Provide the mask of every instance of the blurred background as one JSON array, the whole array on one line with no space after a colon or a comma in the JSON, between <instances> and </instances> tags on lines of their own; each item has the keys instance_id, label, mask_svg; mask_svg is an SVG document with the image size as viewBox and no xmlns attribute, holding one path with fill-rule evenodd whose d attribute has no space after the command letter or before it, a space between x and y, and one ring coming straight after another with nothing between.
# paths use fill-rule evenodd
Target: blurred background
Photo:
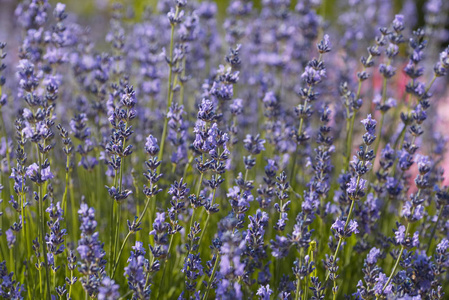
<instances>
[{"instance_id":1,"label":"blurred background","mask_svg":"<svg viewBox=\"0 0 449 300\"><path fill-rule=\"evenodd\" d=\"M49 0L53 5L59 2L67 4L67 11L75 13L81 18L94 18L109 13L111 7L110 3L119 2L135 11L134 17L139 19L145 6L156 7L158 0L123 0L119 1L115 0ZM364 0L363 2L375 2L379 3L384 2L390 4L395 12L400 12L405 5L410 5L416 6L417 25L424 24L424 7L426 3L431 1L419 0ZM328 21L337 20L339 13L339 7L343 3L351 5L351 2L359 2L359 0L346 0L342 1L334 0L321 0L321 5L320 14L325 16ZM15 7L21 0L0 0L0 23L2 30L12 25L10 21L14 11ZM215 0L218 7L218 14L220 18L224 18L226 13L226 8L231 0ZM254 7L260 8L263 0L253 0ZM296 5L298 0L291 0L291 4L292 10ZM437 0L437 2L444 2L448 0ZM314 2L320 0L314 0Z\"/></svg>"}]
</instances>

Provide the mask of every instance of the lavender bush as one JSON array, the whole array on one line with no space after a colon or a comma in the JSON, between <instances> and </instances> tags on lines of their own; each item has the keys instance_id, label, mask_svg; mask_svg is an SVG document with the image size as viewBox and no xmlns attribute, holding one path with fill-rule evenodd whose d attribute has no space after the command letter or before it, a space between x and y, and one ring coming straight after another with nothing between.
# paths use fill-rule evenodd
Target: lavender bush
<instances>
[{"instance_id":1,"label":"lavender bush","mask_svg":"<svg viewBox=\"0 0 449 300\"><path fill-rule=\"evenodd\" d=\"M111 6L110 25L87 27L60 3L52 7L47 0L27 0L16 5L13 31L0 46L1 166L0 296L4 299L410 299L449 299L449 188L444 177L446 146L449 136L443 121L447 114L449 54L445 29L446 2L430 0L421 8L408 1L396 15L389 1L338 1L340 18L327 20L318 1L299 0L295 7L289 0L264 0L257 9L250 0L231 0L223 19L214 2L186 0L160 0L156 7L144 9L136 18L128 7L117 4ZM421 28L416 23L418 10L425 15Z\"/></svg>"}]
</instances>

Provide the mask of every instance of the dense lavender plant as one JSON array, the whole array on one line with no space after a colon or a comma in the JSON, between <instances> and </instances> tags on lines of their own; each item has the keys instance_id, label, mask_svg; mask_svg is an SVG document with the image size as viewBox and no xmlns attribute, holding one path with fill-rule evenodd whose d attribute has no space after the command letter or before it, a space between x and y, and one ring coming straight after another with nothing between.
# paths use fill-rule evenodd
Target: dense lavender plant
<instances>
[{"instance_id":1,"label":"dense lavender plant","mask_svg":"<svg viewBox=\"0 0 449 300\"><path fill-rule=\"evenodd\" d=\"M131 5L97 1L79 17L69 12L70 0L56 3L46 0L23 0L2 2L0 57L0 253L0 298L13 299L93 298L98 299L343 299L445 299L447 293L449 193L444 169L447 165L447 78L449 59L447 44L447 3L441 0L405 1L392 5L390 1L264 0L257 4L249 0L232 0L228 4L208 1L160 0L155 6L136 1Z\"/></svg>"}]
</instances>

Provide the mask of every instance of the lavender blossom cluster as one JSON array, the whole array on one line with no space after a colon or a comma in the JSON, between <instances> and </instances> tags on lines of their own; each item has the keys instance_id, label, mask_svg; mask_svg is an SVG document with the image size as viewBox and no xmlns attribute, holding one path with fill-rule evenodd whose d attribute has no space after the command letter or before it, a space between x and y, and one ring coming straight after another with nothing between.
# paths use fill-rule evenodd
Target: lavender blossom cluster
<instances>
[{"instance_id":1,"label":"lavender blossom cluster","mask_svg":"<svg viewBox=\"0 0 449 300\"><path fill-rule=\"evenodd\" d=\"M397 12L390 1L331 1L338 10L338 18L326 16L328 9L320 0L262 0L259 6L251 0L231 0L224 13L215 2L191 0L159 0L156 6L136 7L113 3L105 13L110 20L109 26L77 18L62 2L52 6L48 0L22 0L15 6L13 29L0 44L0 299L177 299L181 300L230 299L344 299L367 300L390 299L436 300L449 298L449 185L443 168L449 166L447 125L449 54L447 24L449 4L441 0L426 0L422 8L407 0Z\"/></svg>"}]
</instances>

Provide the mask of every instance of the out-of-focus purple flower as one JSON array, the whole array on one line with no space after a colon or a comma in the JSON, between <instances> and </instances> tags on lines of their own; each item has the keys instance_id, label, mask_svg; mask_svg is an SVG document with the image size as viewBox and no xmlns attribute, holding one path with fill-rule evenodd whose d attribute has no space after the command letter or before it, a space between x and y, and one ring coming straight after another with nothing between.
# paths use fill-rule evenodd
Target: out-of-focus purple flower
<instances>
[{"instance_id":1,"label":"out-of-focus purple flower","mask_svg":"<svg viewBox=\"0 0 449 300\"><path fill-rule=\"evenodd\" d=\"M125 275L128 281L128 286L133 292L133 299L149 299L151 291L149 286L146 285L146 277L145 268L150 264L144 256L145 253L142 247L142 243L137 241L135 246L133 247L134 251L131 251L131 255L128 260L128 264L125 268L124 277Z\"/></svg>"},{"instance_id":2,"label":"out-of-focus purple flower","mask_svg":"<svg viewBox=\"0 0 449 300\"><path fill-rule=\"evenodd\" d=\"M404 242L406 237L405 234L406 229L404 225L400 225L398 229L395 232L395 236L396 242L400 244Z\"/></svg>"},{"instance_id":3,"label":"out-of-focus purple flower","mask_svg":"<svg viewBox=\"0 0 449 300\"><path fill-rule=\"evenodd\" d=\"M445 238L443 238L439 244L437 246L437 250L441 252L442 253L446 252L446 251L449 247L449 240Z\"/></svg>"},{"instance_id":4,"label":"out-of-focus purple flower","mask_svg":"<svg viewBox=\"0 0 449 300\"><path fill-rule=\"evenodd\" d=\"M376 295L380 295L387 296L391 294L392 292L392 284L390 283L384 288L384 286L387 282L388 278L384 273L380 272L376 278L376 280L375 278L376 283L374 287L374 291Z\"/></svg>"},{"instance_id":5,"label":"out-of-focus purple flower","mask_svg":"<svg viewBox=\"0 0 449 300\"><path fill-rule=\"evenodd\" d=\"M411 201L406 201L402 209L402 215L410 222L414 222L422 219L424 215L423 216L424 210L424 206L420 204L416 206L413 206Z\"/></svg>"},{"instance_id":6,"label":"out-of-focus purple flower","mask_svg":"<svg viewBox=\"0 0 449 300\"><path fill-rule=\"evenodd\" d=\"M415 159L417 163L419 173L422 175L424 175L430 171L431 166L431 162L428 156L421 155L417 155Z\"/></svg>"},{"instance_id":7,"label":"out-of-focus purple flower","mask_svg":"<svg viewBox=\"0 0 449 300\"><path fill-rule=\"evenodd\" d=\"M249 151L251 154L255 155L260 153L260 152L265 150L264 143L265 145L265 140L260 138L260 135L253 136L248 134L244 140L243 139L245 149Z\"/></svg>"},{"instance_id":8,"label":"out-of-focus purple flower","mask_svg":"<svg viewBox=\"0 0 449 300\"><path fill-rule=\"evenodd\" d=\"M158 154L159 150L158 142L156 138L151 135L149 135L146 140L145 146L145 150L152 156L156 156Z\"/></svg>"},{"instance_id":9,"label":"out-of-focus purple flower","mask_svg":"<svg viewBox=\"0 0 449 300\"><path fill-rule=\"evenodd\" d=\"M415 247L419 247L420 243L419 237L419 233L418 231L414 233L412 239L412 246Z\"/></svg>"},{"instance_id":10,"label":"out-of-focus purple flower","mask_svg":"<svg viewBox=\"0 0 449 300\"><path fill-rule=\"evenodd\" d=\"M326 53L331 51L332 47L332 45L328 34L325 34L323 37L323 38L317 46L319 52L322 53Z\"/></svg>"},{"instance_id":11,"label":"out-of-focus purple flower","mask_svg":"<svg viewBox=\"0 0 449 300\"><path fill-rule=\"evenodd\" d=\"M106 260L104 259L105 253L103 249L103 243L100 242L98 232L96 232L97 223L95 219L95 211L93 208L89 208L87 204L82 203L79 211L78 212L81 224L80 226L81 232L81 239L79 240L77 250L80 256L80 262L78 270L84 276L79 280L88 294L92 297L98 295L101 281L100 279L106 264Z\"/></svg>"},{"instance_id":12,"label":"out-of-focus purple flower","mask_svg":"<svg viewBox=\"0 0 449 300\"><path fill-rule=\"evenodd\" d=\"M310 85L315 85L321 82L322 78L322 77L326 77L326 72L323 68L323 70L317 70L311 66L306 66L304 73L301 75L301 79L303 79L303 81Z\"/></svg>"},{"instance_id":13,"label":"out-of-focus purple flower","mask_svg":"<svg viewBox=\"0 0 449 300\"><path fill-rule=\"evenodd\" d=\"M105 276L101 282L101 286L99 287L99 291L97 299L100 300L116 300L120 298L119 287L119 285L115 283L115 281L111 279L107 276Z\"/></svg>"},{"instance_id":14,"label":"out-of-focus purple flower","mask_svg":"<svg viewBox=\"0 0 449 300\"><path fill-rule=\"evenodd\" d=\"M270 298L270 296L273 292L270 288L269 284L265 286L261 286L257 291L256 295L258 295L260 300L269 300Z\"/></svg>"},{"instance_id":15,"label":"out-of-focus purple flower","mask_svg":"<svg viewBox=\"0 0 449 300\"><path fill-rule=\"evenodd\" d=\"M351 181L347 183L347 188L346 190L348 194L353 194L357 192L359 189L359 191L363 191L367 188L366 187L367 180L360 178L357 185L357 178L353 177L349 180Z\"/></svg>"},{"instance_id":16,"label":"out-of-focus purple flower","mask_svg":"<svg viewBox=\"0 0 449 300\"><path fill-rule=\"evenodd\" d=\"M53 178L54 176L52 172L50 170L50 166L46 167L48 168L43 168L41 171L42 180L45 181L46 181Z\"/></svg>"},{"instance_id":17,"label":"out-of-focus purple flower","mask_svg":"<svg viewBox=\"0 0 449 300\"><path fill-rule=\"evenodd\" d=\"M345 228L345 222L342 220L338 219L333 223L334 224L330 227L335 230L340 237L341 238L346 238L350 236L354 233L355 234L359 233L358 227L358 223L354 220L350 220L348 224L347 228Z\"/></svg>"},{"instance_id":18,"label":"out-of-focus purple flower","mask_svg":"<svg viewBox=\"0 0 449 300\"><path fill-rule=\"evenodd\" d=\"M288 249L290 245L290 244L287 238L283 236L276 235L275 241L271 241L272 255L276 258L280 258L285 257L288 253Z\"/></svg>"},{"instance_id":19,"label":"out-of-focus purple flower","mask_svg":"<svg viewBox=\"0 0 449 300\"><path fill-rule=\"evenodd\" d=\"M6 261L2 261L4 262L0 262L0 296L5 299L23 299L22 293L24 290L24 286L19 282L13 278L15 272L9 272L6 266Z\"/></svg>"},{"instance_id":20,"label":"out-of-focus purple flower","mask_svg":"<svg viewBox=\"0 0 449 300\"><path fill-rule=\"evenodd\" d=\"M372 118L371 114L368 114L367 118L362 120L361 122L364 126L366 131L371 134L374 135L375 133L375 129L377 122L376 120Z\"/></svg>"},{"instance_id":21,"label":"out-of-focus purple flower","mask_svg":"<svg viewBox=\"0 0 449 300\"><path fill-rule=\"evenodd\" d=\"M404 28L404 16L400 14L396 14L398 15L395 15L395 19L394 19L392 24L395 31L402 31Z\"/></svg>"},{"instance_id":22,"label":"out-of-focus purple flower","mask_svg":"<svg viewBox=\"0 0 449 300\"><path fill-rule=\"evenodd\" d=\"M358 223L354 220L350 220L349 224L348 225L348 229L351 233L355 233L355 234L359 233L358 227Z\"/></svg>"},{"instance_id":23,"label":"out-of-focus purple flower","mask_svg":"<svg viewBox=\"0 0 449 300\"><path fill-rule=\"evenodd\" d=\"M14 234L13 230L9 229L5 232L6 234L6 238L8 246L8 248L12 248L14 245L16 241L16 238Z\"/></svg>"},{"instance_id":24,"label":"out-of-focus purple flower","mask_svg":"<svg viewBox=\"0 0 449 300\"><path fill-rule=\"evenodd\" d=\"M150 235L155 235L156 233L160 233L165 232L168 227L168 223L166 222L165 221L165 215L164 211L163 213L156 212L156 217L153 224L153 229L150 233Z\"/></svg>"},{"instance_id":25,"label":"out-of-focus purple flower","mask_svg":"<svg viewBox=\"0 0 449 300\"><path fill-rule=\"evenodd\" d=\"M381 253L380 250L375 247L373 247L368 254L366 259L367 263L372 264L376 264L377 262L377 260Z\"/></svg>"},{"instance_id":26,"label":"out-of-focus purple flower","mask_svg":"<svg viewBox=\"0 0 449 300\"><path fill-rule=\"evenodd\" d=\"M34 175L38 172L39 168L37 164L35 163L31 164L33 165L28 166L26 172L26 176L30 177L32 176L36 176Z\"/></svg>"},{"instance_id":27,"label":"out-of-focus purple flower","mask_svg":"<svg viewBox=\"0 0 449 300\"><path fill-rule=\"evenodd\" d=\"M233 102L229 107L232 114L235 115L240 115L243 111L243 100L239 98L238 98L233 101Z\"/></svg>"},{"instance_id":28,"label":"out-of-focus purple flower","mask_svg":"<svg viewBox=\"0 0 449 300\"><path fill-rule=\"evenodd\" d=\"M338 219L332 224L331 228L336 230L337 231L344 231L345 224L346 223L339 219Z\"/></svg>"}]
</instances>

